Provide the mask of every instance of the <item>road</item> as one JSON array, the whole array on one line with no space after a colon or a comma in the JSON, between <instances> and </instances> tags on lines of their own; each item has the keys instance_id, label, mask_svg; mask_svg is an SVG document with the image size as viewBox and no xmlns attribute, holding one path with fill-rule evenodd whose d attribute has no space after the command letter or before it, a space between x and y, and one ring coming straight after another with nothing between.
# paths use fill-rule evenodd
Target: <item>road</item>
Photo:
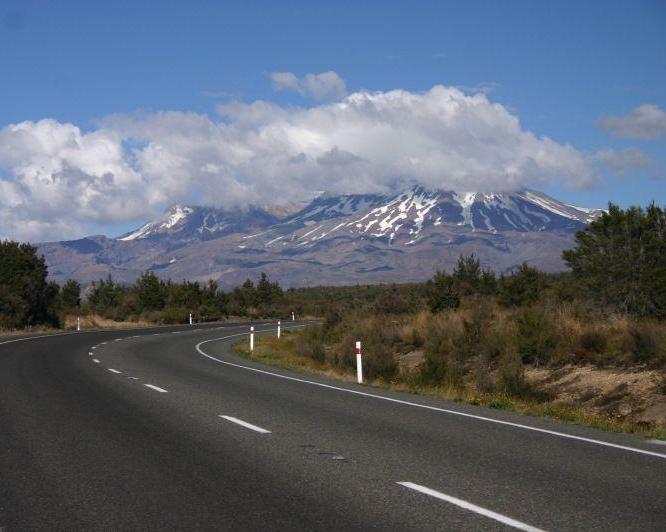
<instances>
[{"instance_id":1,"label":"road","mask_svg":"<svg viewBox=\"0 0 666 532\"><path fill-rule=\"evenodd\" d=\"M612 434L567 424L336 381L263 366L232 355L231 346L248 331L247 324L80 333L29 339L0 339L0 530L152 530L179 529L288 530L412 530L666 530L666 446L630 435ZM274 325L256 324L257 329L274 335Z\"/></svg>"}]
</instances>

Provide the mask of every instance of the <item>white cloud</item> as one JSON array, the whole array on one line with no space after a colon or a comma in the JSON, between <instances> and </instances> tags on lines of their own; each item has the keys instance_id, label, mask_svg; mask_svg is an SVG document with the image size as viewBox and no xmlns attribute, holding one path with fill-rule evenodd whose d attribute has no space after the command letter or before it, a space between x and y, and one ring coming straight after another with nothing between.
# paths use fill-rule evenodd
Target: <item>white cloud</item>
<instances>
[{"instance_id":1,"label":"white cloud","mask_svg":"<svg viewBox=\"0 0 666 532\"><path fill-rule=\"evenodd\" d=\"M645 104L638 107L628 114L623 116L610 116L602 118L600 122L601 127L613 135L619 138L647 140L657 139L666 136L666 112L655 105L649 104Z\"/></svg>"},{"instance_id":2,"label":"white cloud","mask_svg":"<svg viewBox=\"0 0 666 532\"><path fill-rule=\"evenodd\" d=\"M636 172L651 172L655 170L655 165L651 158L642 150L635 148L628 148L622 150L604 149L599 151L595 154L595 158L603 164L619 177L625 177Z\"/></svg>"},{"instance_id":3,"label":"white cloud","mask_svg":"<svg viewBox=\"0 0 666 532\"><path fill-rule=\"evenodd\" d=\"M218 106L219 119L193 113L169 112L110 116L101 121L97 130L84 132L74 125L48 120L10 125L0 130L0 230L16 237L38 239L80 236L91 225L144 219L168 205L201 196L206 203L225 207L295 201L311 197L312 190L351 193L387 192L408 180L430 187L459 190L504 191L556 181L570 187L588 187L596 182L596 160L571 147L522 129L518 118L504 106L491 102L485 94L468 95L455 88L436 86L423 94L399 90L384 92L357 92L340 101L306 108L284 107L260 100L249 104L234 102Z\"/></svg>"},{"instance_id":4,"label":"white cloud","mask_svg":"<svg viewBox=\"0 0 666 532\"><path fill-rule=\"evenodd\" d=\"M291 90L299 92L301 90L299 78L292 72L272 72L270 76L273 88L275 91Z\"/></svg>"},{"instance_id":5,"label":"white cloud","mask_svg":"<svg viewBox=\"0 0 666 532\"><path fill-rule=\"evenodd\" d=\"M318 74L312 74L310 73L299 79L296 75L291 72L275 72L270 74L273 88L278 91L290 90L312 98L317 101L336 101L343 98L347 95L346 82L336 72L330 71Z\"/></svg>"},{"instance_id":6,"label":"white cloud","mask_svg":"<svg viewBox=\"0 0 666 532\"><path fill-rule=\"evenodd\" d=\"M145 208L142 175L130 166L127 153L123 150L121 137L113 131L100 130L85 134L76 126L48 119L35 122L26 122L10 125L0 130L0 167L9 168L11 179L0 179L0 223L6 232L28 239L78 235L84 232L84 222L106 223L124 220Z\"/></svg>"}]
</instances>

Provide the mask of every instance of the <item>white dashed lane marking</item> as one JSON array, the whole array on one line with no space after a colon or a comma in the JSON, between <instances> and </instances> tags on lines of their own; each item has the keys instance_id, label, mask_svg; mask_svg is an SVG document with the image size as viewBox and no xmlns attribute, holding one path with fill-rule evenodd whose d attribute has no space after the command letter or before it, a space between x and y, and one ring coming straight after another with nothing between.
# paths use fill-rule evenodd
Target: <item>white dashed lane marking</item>
<instances>
[{"instance_id":1,"label":"white dashed lane marking","mask_svg":"<svg viewBox=\"0 0 666 532\"><path fill-rule=\"evenodd\" d=\"M246 428L262 434L270 434L271 431L246 422L234 417L223 415L218 416L230 422L237 424Z\"/></svg>"},{"instance_id":2,"label":"white dashed lane marking","mask_svg":"<svg viewBox=\"0 0 666 532\"><path fill-rule=\"evenodd\" d=\"M542 532L540 529L498 513L492 511L469 502L455 497L450 496L430 488L409 482L398 482L397 484L444 501L464 509L497 521L505 525L521 530L531 532Z\"/></svg>"},{"instance_id":3,"label":"white dashed lane marking","mask_svg":"<svg viewBox=\"0 0 666 532\"><path fill-rule=\"evenodd\" d=\"M145 384L143 385L158 392L163 393L168 393L168 391L167 390L151 384Z\"/></svg>"}]
</instances>

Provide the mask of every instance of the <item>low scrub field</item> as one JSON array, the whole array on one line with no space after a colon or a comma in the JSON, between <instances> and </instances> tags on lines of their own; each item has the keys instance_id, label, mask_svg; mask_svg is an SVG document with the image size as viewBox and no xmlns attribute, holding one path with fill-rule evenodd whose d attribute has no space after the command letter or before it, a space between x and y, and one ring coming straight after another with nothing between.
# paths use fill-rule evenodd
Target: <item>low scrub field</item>
<instances>
[{"instance_id":1,"label":"low scrub field","mask_svg":"<svg viewBox=\"0 0 666 532\"><path fill-rule=\"evenodd\" d=\"M535 415L548 416L611 430L633 432L666 439L666 323L656 320L632 318L626 315L608 316L571 304L543 304L507 309L490 300L467 298L458 309L435 313L427 311L400 315L369 313L328 316L324 324L286 333L281 340L260 338L252 357L286 367L325 374L348 380L355 380L354 342L359 339L363 344L365 377L368 383ZM246 344L239 344L238 350L249 357Z\"/></svg>"}]
</instances>

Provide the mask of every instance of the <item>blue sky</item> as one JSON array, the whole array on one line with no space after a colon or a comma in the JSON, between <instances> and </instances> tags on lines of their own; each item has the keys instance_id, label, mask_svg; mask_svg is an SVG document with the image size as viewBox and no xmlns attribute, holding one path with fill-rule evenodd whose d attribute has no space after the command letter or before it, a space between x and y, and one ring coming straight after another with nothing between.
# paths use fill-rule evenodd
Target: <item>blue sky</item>
<instances>
[{"instance_id":1,"label":"blue sky","mask_svg":"<svg viewBox=\"0 0 666 532\"><path fill-rule=\"evenodd\" d=\"M291 71L296 77L333 71L346 82L346 93L400 90L421 94L437 85L462 88L467 95L483 90L491 103L500 103L520 120L521 128L591 157L606 149L625 154L622 177L614 174L608 166L600 168L595 186L575 187L554 179L537 187L565 201L600 207L610 200L624 206L654 200L663 204L666 197L666 138L661 134L647 140L599 126L604 117L626 117L646 103L659 110L666 109L666 1L507 2L152 2L2 1L0 9L0 126L52 118L59 124L74 124L85 135L106 126L110 114L132 115L176 111L219 119L218 105L236 101L248 103L263 99L288 109L322 106L303 90L276 90L270 73ZM79 218L70 228L132 226L141 216L129 208L125 216ZM8 182L17 182L16 159L2 161L0 151L0 176ZM142 133L131 133L140 143L153 141ZM154 200L168 202L171 196Z\"/></svg>"}]
</instances>

